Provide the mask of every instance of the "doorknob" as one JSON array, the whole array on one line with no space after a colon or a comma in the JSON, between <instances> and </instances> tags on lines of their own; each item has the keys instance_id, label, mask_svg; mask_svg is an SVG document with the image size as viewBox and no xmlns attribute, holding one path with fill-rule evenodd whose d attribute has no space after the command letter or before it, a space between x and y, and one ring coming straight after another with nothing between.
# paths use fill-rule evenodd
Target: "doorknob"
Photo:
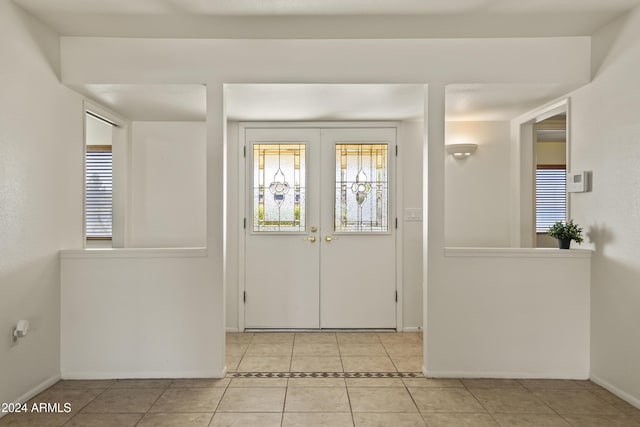
<instances>
[{"instance_id":1,"label":"doorknob","mask_svg":"<svg viewBox=\"0 0 640 427\"><path fill-rule=\"evenodd\" d=\"M326 236L325 237L326 242L330 243L331 242L338 239L337 237L333 237L333 236L328 235Z\"/></svg>"},{"instance_id":2,"label":"doorknob","mask_svg":"<svg viewBox=\"0 0 640 427\"><path fill-rule=\"evenodd\" d=\"M308 241L312 243L314 243L316 241L316 237L312 235L313 236L304 237L303 240Z\"/></svg>"},{"instance_id":3,"label":"doorknob","mask_svg":"<svg viewBox=\"0 0 640 427\"><path fill-rule=\"evenodd\" d=\"M310 229L310 231L314 233L317 232L317 227L315 226L311 226Z\"/></svg>"}]
</instances>

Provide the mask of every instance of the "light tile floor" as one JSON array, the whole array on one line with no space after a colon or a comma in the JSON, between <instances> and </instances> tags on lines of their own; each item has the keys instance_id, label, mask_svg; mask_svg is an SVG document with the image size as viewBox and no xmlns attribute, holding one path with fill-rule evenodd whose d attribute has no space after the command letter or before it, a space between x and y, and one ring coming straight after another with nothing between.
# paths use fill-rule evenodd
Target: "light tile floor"
<instances>
[{"instance_id":1,"label":"light tile floor","mask_svg":"<svg viewBox=\"0 0 640 427\"><path fill-rule=\"evenodd\" d=\"M61 381L29 402L72 403L72 412L68 414L12 414L0 419L0 426L112 426L116 427L139 426L210 426L333 426L473 426L581 426L640 426L640 411L592 382L563 380L427 379L418 376L422 363L422 339L420 334L374 333L259 333L227 334L228 377L223 379L131 380L97 380ZM328 377L315 378L298 372L329 372Z\"/></svg>"}]
</instances>

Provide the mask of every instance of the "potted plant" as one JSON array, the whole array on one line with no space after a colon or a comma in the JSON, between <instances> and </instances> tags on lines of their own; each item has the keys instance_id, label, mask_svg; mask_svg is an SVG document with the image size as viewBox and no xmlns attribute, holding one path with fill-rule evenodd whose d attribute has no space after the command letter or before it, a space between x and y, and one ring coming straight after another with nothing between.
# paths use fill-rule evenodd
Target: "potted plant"
<instances>
[{"instance_id":1,"label":"potted plant","mask_svg":"<svg viewBox=\"0 0 640 427\"><path fill-rule=\"evenodd\" d=\"M548 229L548 234L558 240L559 249L569 249L570 247L571 239L579 243L583 242L582 232L582 228L573 222L573 220L570 220L565 223L561 221L556 222L555 224Z\"/></svg>"}]
</instances>

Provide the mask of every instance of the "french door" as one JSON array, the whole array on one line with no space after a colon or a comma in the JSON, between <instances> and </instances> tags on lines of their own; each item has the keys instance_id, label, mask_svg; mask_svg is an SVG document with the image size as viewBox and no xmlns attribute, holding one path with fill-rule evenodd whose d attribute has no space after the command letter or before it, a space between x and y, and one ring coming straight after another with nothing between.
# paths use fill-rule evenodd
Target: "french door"
<instances>
[{"instance_id":1,"label":"french door","mask_svg":"<svg viewBox=\"0 0 640 427\"><path fill-rule=\"evenodd\" d=\"M244 133L246 185L245 274L245 328L396 328L395 206L395 157L396 131L395 127L383 128L247 128Z\"/></svg>"}]
</instances>

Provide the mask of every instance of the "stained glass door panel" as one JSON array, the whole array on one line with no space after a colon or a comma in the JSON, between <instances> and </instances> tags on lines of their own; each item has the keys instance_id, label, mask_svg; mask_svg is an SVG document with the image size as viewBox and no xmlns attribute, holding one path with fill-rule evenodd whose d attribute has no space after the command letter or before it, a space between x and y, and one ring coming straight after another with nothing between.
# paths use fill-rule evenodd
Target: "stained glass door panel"
<instances>
[{"instance_id":1,"label":"stained glass door panel","mask_svg":"<svg viewBox=\"0 0 640 427\"><path fill-rule=\"evenodd\" d=\"M370 144L362 143L358 144L338 143L335 147L335 161L336 169L335 173L334 230L338 232L388 232L388 144Z\"/></svg>"},{"instance_id":2,"label":"stained glass door panel","mask_svg":"<svg viewBox=\"0 0 640 427\"><path fill-rule=\"evenodd\" d=\"M306 146L301 144L280 143L282 144L253 144L253 232L304 232L306 228Z\"/></svg>"},{"instance_id":3,"label":"stained glass door panel","mask_svg":"<svg viewBox=\"0 0 640 427\"><path fill-rule=\"evenodd\" d=\"M243 302L245 327L250 328L319 328L319 238L317 230L319 226L319 170L320 158L310 155L318 150L320 142L318 129L249 128L244 131L247 156L245 164L246 200L245 266L244 270L246 298Z\"/></svg>"}]
</instances>

